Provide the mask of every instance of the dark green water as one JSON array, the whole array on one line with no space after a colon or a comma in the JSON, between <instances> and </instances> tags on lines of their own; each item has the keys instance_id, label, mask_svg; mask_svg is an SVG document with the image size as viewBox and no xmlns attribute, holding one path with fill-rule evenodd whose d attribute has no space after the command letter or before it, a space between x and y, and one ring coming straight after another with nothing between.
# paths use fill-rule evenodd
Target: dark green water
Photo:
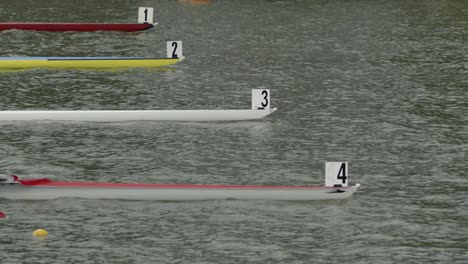
<instances>
[{"instance_id":1,"label":"dark green water","mask_svg":"<svg viewBox=\"0 0 468 264\"><path fill-rule=\"evenodd\" d=\"M165 40L182 40L186 60L163 70L135 69L117 72L61 70L40 70L0 73L0 110L31 109L244 109L250 108L250 89L271 88L272 106L280 109L267 119L255 122L200 124L138 122L114 124L70 123L0 123L0 171L28 177L48 177L58 180L254 184L323 184L324 161L349 161L352 182L365 186L349 200L336 202L215 201L197 202L141 202L64 199L32 202L0 200L0 209L11 217L0 223L0 263L465 263L468 258L467 100L468 96L467 57L468 3L463 1L213 1L207 4L193 4L174 1L60 1L56 0L18 1L4 0L0 6L0 21L136 22L138 6L154 6L157 28L139 33L57 33L12 31L0 32L0 56L166 56ZM51 233L46 241L34 241L30 234L41 226Z\"/></svg>"}]
</instances>

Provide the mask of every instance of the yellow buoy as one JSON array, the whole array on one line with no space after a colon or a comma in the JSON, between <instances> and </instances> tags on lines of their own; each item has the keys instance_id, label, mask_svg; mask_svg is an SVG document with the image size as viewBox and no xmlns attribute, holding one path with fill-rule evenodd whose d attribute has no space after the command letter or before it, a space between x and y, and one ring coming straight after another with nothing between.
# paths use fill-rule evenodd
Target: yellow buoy
<instances>
[{"instance_id":1,"label":"yellow buoy","mask_svg":"<svg viewBox=\"0 0 468 264\"><path fill-rule=\"evenodd\" d=\"M48 237L48 232L44 229L38 229L34 231L33 234L34 237L45 238L47 235Z\"/></svg>"}]
</instances>

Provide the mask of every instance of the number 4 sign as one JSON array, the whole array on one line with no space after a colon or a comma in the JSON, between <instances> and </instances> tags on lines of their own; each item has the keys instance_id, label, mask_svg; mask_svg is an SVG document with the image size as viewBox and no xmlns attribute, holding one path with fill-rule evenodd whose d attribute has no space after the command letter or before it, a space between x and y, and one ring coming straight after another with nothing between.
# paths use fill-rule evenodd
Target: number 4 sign
<instances>
[{"instance_id":1,"label":"number 4 sign","mask_svg":"<svg viewBox=\"0 0 468 264\"><path fill-rule=\"evenodd\" d=\"M252 89L252 109L270 109L270 89Z\"/></svg>"},{"instance_id":2,"label":"number 4 sign","mask_svg":"<svg viewBox=\"0 0 468 264\"><path fill-rule=\"evenodd\" d=\"M348 174L348 163L346 162L326 162L325 165L325 185L327 186L331 186L340 185L344 187L349 185L348 184L349 177Z\"/></svg>"}]
</instances>

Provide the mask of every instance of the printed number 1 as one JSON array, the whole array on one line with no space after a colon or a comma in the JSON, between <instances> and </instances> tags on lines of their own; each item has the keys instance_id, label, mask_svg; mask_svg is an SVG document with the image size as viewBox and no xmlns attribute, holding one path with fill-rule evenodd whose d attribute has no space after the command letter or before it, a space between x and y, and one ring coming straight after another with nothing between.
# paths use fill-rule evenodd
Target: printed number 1
<instances>
[{"instance_id":1,"label":"printed number 1","mask_svg":"<svg viewBox=\"0 0 468 264\"><path fill-rule=\"evenodd\" d=\"M268 92L265 90L263 90L262 93L263 96L264 94L264 100L266 101L261 103L262 107L267 107L269 102L268 101Z\"/></svg>"},{"instance_id":2,"label":"printed number 1","mask_svg":"<svg viewBox=\"0 0 468 264\"><path fill-rule=\"evenodd\" d=\"M346 172L346 164L344 163L343 162L339 170L337 177L337 179L342 180L342 183L345 184L348 177L345 175L347 175Z\"/></svg>"},{"instance_id":3,"label":"printed number 1","mask_svg":"<svg viewBox=\"0 0 468 264\"><path fill-rule=\"evenodd\" d=\"M145 18L144 21L148 21L148 17L147 19L148 13L148 9L145 9L144 14L145 14Z\"/></svg>"},{"instance_id":4,"label":"printed number 1","mask_svg":"<svg viewBox=\"0 0 468 264\"><path fill-rule=\"evenodd\" d=\"M172 54L172 58L178 58L177 53L176 55L177 47L177 42L173 42L172 45L174 48Z\"/></svg>"}]
</instances>

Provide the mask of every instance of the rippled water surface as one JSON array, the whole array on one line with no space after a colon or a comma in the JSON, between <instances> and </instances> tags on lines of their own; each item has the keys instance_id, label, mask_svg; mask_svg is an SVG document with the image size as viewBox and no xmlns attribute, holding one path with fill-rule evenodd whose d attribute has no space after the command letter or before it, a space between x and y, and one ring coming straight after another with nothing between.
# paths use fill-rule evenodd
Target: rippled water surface
<instances>
[{"instance_id":1,"label":"rippled water surface","mask_svg":"<svg viewBox=\"0 0 468 264\"><path fill-rule=\"evenodd\" d=\"M271 88L272 106L280 109L266 119L252 122L215 123L176 123L134 122L113 124L44 122L28 123L0 123L0 168L2 173L13 173L26 177L47 177L57 180L193 183L252 184L323 184L324 161L349 161L352 183L360 182L364 187L350 199L342 201L308 202L248 201L165 202L62 199L47 201L20 201L0 200L0 209L11 217L0 222L0 263L466 263L468 256L467 100L468 96L467 57L468 6L466 1L449 0L435 1L221 1L90 1L18 1L4 0L0 6L0 21L93 22L135 22L138 6L154 6L157 27L148 31L133 33L58 33L14 31L0 32L0 56L165 56L166 40L182 40L186 60L165 69L136 69L116 71L34 70L0 73L0 110L39 109L244 109L250 108L250 89ZM45 242L32 239L31 232L41 226L51 233Z\"/></svg>"}]
</instances>

